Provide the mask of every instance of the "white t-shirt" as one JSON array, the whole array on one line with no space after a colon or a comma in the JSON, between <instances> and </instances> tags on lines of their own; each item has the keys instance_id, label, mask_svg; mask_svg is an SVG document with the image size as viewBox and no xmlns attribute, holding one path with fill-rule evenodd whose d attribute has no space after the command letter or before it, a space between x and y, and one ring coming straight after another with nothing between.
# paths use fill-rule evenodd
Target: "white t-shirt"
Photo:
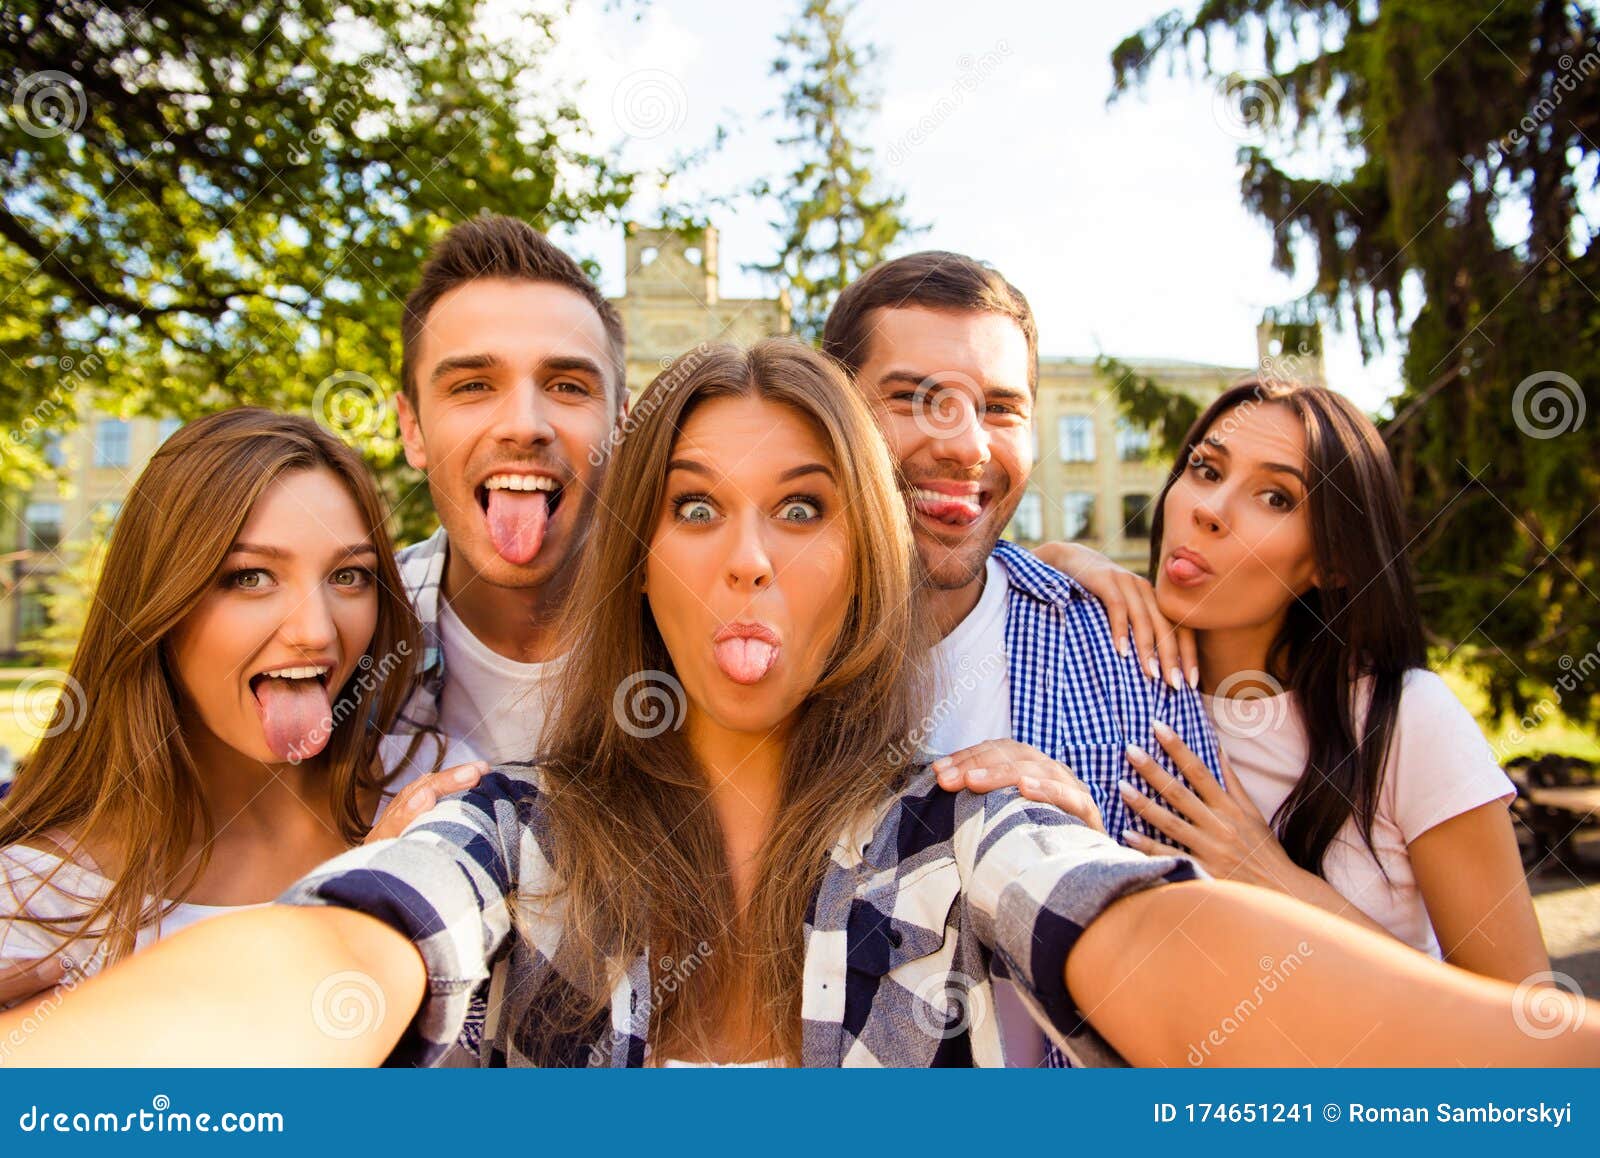
<instances>
[{"instance_id":1,"label":"white t-shirt","mask_svg":"<svg viewBox=\"0 0 1600 1158\"><path fill-rule=\"evenodd\" d=\"M93 935L72 939L50 927L6 919L24 910L34 917L82 919L110 890L112 883L80 849L74 860L65 860L56 852L19 845L0 850L0 962L36 959L63 953L86 974L96 972L102 963L97 940ZM411 762L405 764L386 787L375 816L380 817L399 790L433 768L437 760L440 770L477 758L470 752L450 743L441 754L437 737L424 735ZM135 950L208 918L259 905L223 906L183 902L136 933ZM379 758L385 768L399 766L412 739L410 735L386 735L379 744Z\"/></svg>"},{"instance_id":2,"label":"white t-shirt","mask_svg":"<svg viewBox=\"0 0 1600 1158\"><path fill-rule=\"evenodd\" d=\"M538 744L547 708L549 682L560 676L561 659L540 663L524 663L503 657L479 640L446 603L441 600L438 619L446 676L440 695L438 727L455 742L464 744L492 765L531 759Z\"/></svg>"},{"instance_id":3,"label":"white t-shirt","mask_svg":"<svg viewBox=\"0 0 1600 1158\"><path fill-rule=\"evenodd\" d=\"M1447 820L1495 800L1509 802L1516 793L1471 715L1439 676L1422 668L1406 673L1372 832L1377 859L1363 841L1356 819L1351 817L1329 845L1322 876L1345 898L1403 942L1439 958L1441 950L1412 870L1407 846L1423 833ZM1204 697L1223 749L1250 799L1269 821L1302 775L1309 750L1303 719L1292 692L1251 701ZM1364 679L1358 692L1358 729L1363 726L1371 679Z\"/></svg>"},{"instance_id":4,"label":"white t-shirt","mask_svg":"<svg viewBox=\"0 0 1600 1158\"><path fill-rule=\"evenodd\" d=\"M987 561L984 588L974 609L932 650L936 696L923 727L922 746L931 754L946 755L986 740L1012 739L1009 684L1005 645L1008 579L1003 565L991 555Z\"/></svg>"}]
</instances>

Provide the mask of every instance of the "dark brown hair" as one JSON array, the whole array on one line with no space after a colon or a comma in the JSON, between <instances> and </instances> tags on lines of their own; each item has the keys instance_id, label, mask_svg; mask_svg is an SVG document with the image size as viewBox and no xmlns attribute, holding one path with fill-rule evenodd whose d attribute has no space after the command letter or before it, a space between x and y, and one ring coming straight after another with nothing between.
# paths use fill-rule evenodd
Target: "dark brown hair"
<instances>
[{"instance_id":1,"label":"dark brown hair","mask_svg":"<svg viewBox=\"0 0 1600 1158\"><path fill-rule=\"evenodd\" d=\"M525 903L560 906L566 973L587 983L542 996L524 1040L550 1060L606 1010L613 984L606 971L649 946L652 971L696 961L692 981L656 978L652 1035L659 1049L699 1045L733 993L753 993L761 1028L777 1052L799 1062L805 923L832 848L847 828L887 800L904 762L898 756L923 707L920 657L928 644L913 596L916 556L893 462L865 402L830 360L792 339L769 339L746 351L730 346L704 347L677 358L644 392L635 411L643 418L624 439L607 473L575 591L590 593L574 611L571 644L540 761L550 790L541 800L562 892ZM707 805L709 785L680 730L683 692L642 588L676 438L695 408L713 398L758 398L788 409L816 428L837 472L850 549L851 580L847 614L822 674L803 702L787 742L776 814L760 854L757 882L748 907L739 911L716 811ZM645 729L628 725L652 693L673 719Z\"/></svg>"},{"instance_id":2,"label":"dark brown hair","mask_svg":"<svg viewBox=\"0 0 1600 1158\"><path fill-rule=\"evenodd\" d=\"M924 251L879 264L842 291L826 319L821 348L847 368L854 377L869 358L874 312L882 308L919 308L966 312L993 312L1011 319L1020 327L1027 341L1030 390L1036 393L1038 377L1037 325L1025 296L994 269L964 255L943 251Z\"/></svg>"},{"instance_id":3,"label":"dark brown hair","mask_svg":"<svg viewBox=\"0 0 1600 1158\"><path fill-rule=\"evenodd\" d=\"M383 501L369 472L354 451L308 418L240 407L188 423L166 440L139 476L121 510L56 713L0 811L0 848L67 833L79 841L92 836L118 850L119 864L102 866L115 883L82 917L36 920L70 937L103 925L110 959L131 951L137 931L177 903L204 870L209 851L191 865L186 852L198 834L208 851L215 826L180 725L180 688L167 660L166 639L213 587L232 545L261 495L284 475L325 468L340 478L363 515L376 553L377 620L371 642L352 677L334 694L334 732L313 762L325 772L332 813L345 840L354 845L369 829L368 803L386 778L378 762L378 745L402 709L421 655L420 629L394 561Z\"/></svg>"},{"instance_id":4,"label":"dark brown hair","mask_svg":"<svg viewBox=\"0 0 1600 1158\"><path fill-rule=\"evenodd\" d=\"M1223 392L1191 426L1153 510L1150 570L1152 581L1160 564L1166 494L1188 467L1197 446L1236 411L1266 404L1285 406L1302 421L1306 435L1307 503L1313 555L1322 583L1293 601L1267 661L1269 673L1295 695L1308 734L1309 752L1305 771L1271 820L1285 849L1297 865L1320 876L1326 849L1353 815L1368 847L1406 672L1426 665L1426 653L1405 536L1401 494L1391 459L1378 431L1353 403L1330 388L1251 377ZM1371 676L1371 695L1362 730L1357 730L1359 676Z\"/></svg>"},{"instance_id":5,"label":"dark brown hair","mask_svg":"<svg viewBox=\"0 0 1600 1158\"><path fill-rule=\"evenodd\" d=\"M437 242L420 272L419 281L406 300L402 318L402 390L414 405L417 399L416 350L430 310L446 293L473 280L491 278L553 283L576 291L595 309L603 324L610 343L614 391L619 402L626 398L624 328L619 312L600 292L579 264L527 222L504 215L483 215L454 226Z\"/></svg>"}]
</instances>

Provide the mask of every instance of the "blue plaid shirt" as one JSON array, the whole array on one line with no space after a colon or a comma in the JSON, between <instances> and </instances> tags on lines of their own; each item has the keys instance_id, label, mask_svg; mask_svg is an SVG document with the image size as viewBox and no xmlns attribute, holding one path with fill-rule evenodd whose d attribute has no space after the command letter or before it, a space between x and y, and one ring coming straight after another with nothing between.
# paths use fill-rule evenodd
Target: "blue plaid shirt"
<instances>
[{"instance_id":1,"label":"blue plaid shirt","mask_svg":"<svg viewBox=\"0 0 1600 1158\"><path fill-rule=\"evenodd\" d=\"M1151 679L1133 654L1125 657L1116 653L1105 608L1081 585L1010 542L1001 541L994 550L1009 579L1005 635L1013 739L1037 749L1071 769L1087 787L1101 811L1108 834L1117 839L1128 828L1166 840L1125 806L1117 789L1119 779L1139 779L1123 754L1127 744L1137 744L1174 772L1151 728L1157 720L1169 725L1221 781L1217 741L1199 693L1191 688L1175 689L1164 681Z\"/></svg>"},{"instance_id":2,"label":"blue plaid shirt","mask_svg":"<svg viewBox=\"0 0 1600 1158\"><path fill-rule=\"evenodd\" d=\"M1124 755L1127 744L1137 744L1171 771L1176 771L1155 739L1152 726L1158 720L1170 726L1221 782L1217 741L1199 693L1191 688L1174 689L1164 681L1150 678L1134 653L1124 657L1115 650L1106 610L1084 587L1014 544L1002 541L994 549L1009 581L1005 642L1010 695L1012 739L1032 746L1071 769L1085 785L1101 811L1107 833L1117 840L1129 829L1167 840L1128 809L1116 787L1120 779L1140 780ZM1053 1039L1045 1053L1046 1067L1065 1068L1069 1062ZM1146 795L1157 796L1146 784Z\"/></svg>"}]
</instances>

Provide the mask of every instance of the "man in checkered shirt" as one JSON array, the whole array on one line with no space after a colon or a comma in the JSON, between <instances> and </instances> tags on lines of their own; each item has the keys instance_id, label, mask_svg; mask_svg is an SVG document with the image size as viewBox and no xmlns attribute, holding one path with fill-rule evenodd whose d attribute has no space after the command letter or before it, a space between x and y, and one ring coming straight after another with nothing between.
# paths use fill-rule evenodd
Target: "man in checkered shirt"
<instances>
[{"instance_id":1,"label":"man in checkered shirt","mask_svg":"<svg viewBox=\"0 0 1600 1158\"><path fill-rule=\"evenodd\" d=\"M934 766L945 788L984 790L1032 777L1046 788L1042 795L1070 807L1059 786L1077 776L1114 839L1129 830L1158 835L1127 808L1116 786L1134 775L1123 754L1130 743L1167 758L1152 734L1156 721L1166 723L1221 781L1216 742L1191 673L1146 670L1125 643L1113 639L1104 608L1083 586L1001 538L1024 496L1036 451L1037 327L1025 297L995 271L963 255L932 250L887 262L868 272L840 295L824 327L823 349L845 366L874 409L907 484L915 542L928 579L928 605L943 635L934 655L941 691L919 738L921 750L942 758ZM1012 1064L1056 1063L1013 996L1002 987L1001 1002Z\"/></svg>"}]
</instances>

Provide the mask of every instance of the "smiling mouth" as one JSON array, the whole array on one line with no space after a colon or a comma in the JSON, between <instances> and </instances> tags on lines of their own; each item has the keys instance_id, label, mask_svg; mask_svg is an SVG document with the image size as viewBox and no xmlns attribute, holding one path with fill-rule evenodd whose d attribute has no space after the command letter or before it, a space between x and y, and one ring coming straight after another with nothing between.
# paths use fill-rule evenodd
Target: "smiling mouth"
<instances>
[{"instance_id":1,"label":"smiling mouth","mask_svg":"<svg viewBox=\"0 0 1600 1158\"><path fill-rule=\"evenodd\" d=\"M565 485L546 475L504 472L489 476L475 490L475 498L486 519L491 540L498 554L506 561L518 566L526 565L536 557L542 545L550 519L554 517L564 497Z\"/></svg>"},{"instance_id":2,"label":"smiling mouth","mask_svg":"<svg viewBox=\"0 0 1600 1158\"><path fill-rule=\"evenodd\" d=\"M981 491L959 494L952 494L912 485L909 492L913 508L927 521L946 527L959 528L968 527L980 521L990 501L987 492Z\"/></svg>"}]
</instances>

